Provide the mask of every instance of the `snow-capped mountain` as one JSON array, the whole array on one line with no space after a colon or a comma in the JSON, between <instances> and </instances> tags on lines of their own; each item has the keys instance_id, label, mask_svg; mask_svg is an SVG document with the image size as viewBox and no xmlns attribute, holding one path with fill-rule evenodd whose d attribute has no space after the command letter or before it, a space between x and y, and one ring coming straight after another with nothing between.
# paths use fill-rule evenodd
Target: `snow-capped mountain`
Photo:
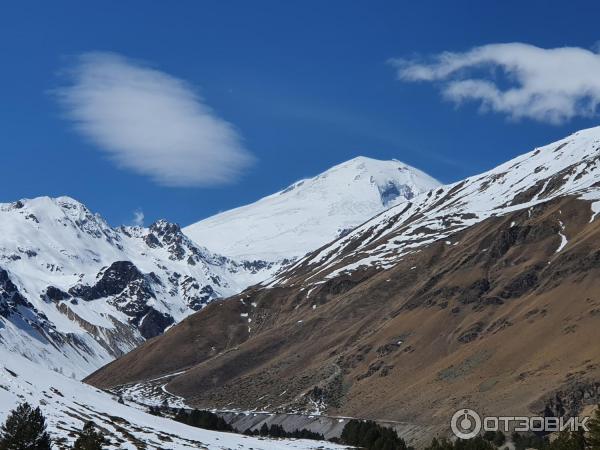
<instances>
[{"instance_id":1,"label":"snow-capped mountain","mask_svg":"<svg viewBox=\"0 0 600 450\"><path fill-rule=\"evenodd\" d=\"M593 201L591 205L595 214L600 211L600 192L597 187L600 180L600 126L577 132L561 140L533 150L480 175L473 176L452 184L441 186L414 198L410 202L393 207L366 222L338 240L331 243L309 257L297 263L296 267L314 267L315 273L310 279L312 283L322 282L344 272L348 273L358 269L373 266L384 268L392 266L405 255L417 252L420 247L442 239L488 218L531 207L558 197L570 195ZM275 280L271 285L283 282L293 269Z\"/></svg>"},{"instance_id":2,"label":"snow-capped mountain","mask_svg":"<svg viewBox=\"0 0 600 450\"><path fill-rule=\"evenodd\" d=\"M382 161L364 157L358 157L334 167L315 177L298 181L285 189L251 204L218 214L184 228L184 233L197 242L220 254L237 259L257 259L271 261L278 261L300 257L349 231L366 220L394 205L411 199L438 186L439 182L421 171L396 160Z\"/></svg>"},{"instance_id":3,"label":"snow-capped mountain","mask_svg":"<svg viewBox=\"0 0 600 450\"><path fill-rule=\"evenodd\" d=\"M110 227L103 218L72 198L34 198L0 205L0 345L48 367L76 377L84 376L168 328L215 299L230 296L273 275L288 258L294 258L318 247L384 209L437 185L436 181L419 171L396 161L379 161L357 157L312 179L298 182L281 192L249 205L206 220L186 229L196 242L187 237L177 225L161 220L148 227ZM194 242L220 248L236 259L209 250Z\"/></svg>"},{"instance_id":4,"label":"snow-capped mountain","mask_svg":"<svg viewBox=\"0 0 600 450\"><path fill-rule=\"evenodd\" d=\"M0 205L0 345L68 375L83 376L167 328L217 298L234 294L264 278L270 271L273 265L259 261L235 261L208 251L189 240L176 224L159 221L147 228L133 227L112 228L98 215L91 212L82 204L68 197L53 198L42 197Z\"/></svg>"},{"instance_id":5,"label":"snow-capped mountain","mask_svg":"<svg viewBox=\"0 0 600 450\"><path fill-rule=\"evenodd\" d=\"M584 406L600 402L600 348L597 344L600 303L600 127L582 131L518 157L487 172L431 190L380 213L348 233L298 260L265 282L227 299L212 304L150 343L146 343L87 378L95 387L114 388L166 376L168 391L199 407L254 409L276 412L313 412L399 421L426 438L428 432L446 432L451 414L467 405L491 415L536 415L549 411L557 415L580 415Z\"/></svg>"}]
</instances>

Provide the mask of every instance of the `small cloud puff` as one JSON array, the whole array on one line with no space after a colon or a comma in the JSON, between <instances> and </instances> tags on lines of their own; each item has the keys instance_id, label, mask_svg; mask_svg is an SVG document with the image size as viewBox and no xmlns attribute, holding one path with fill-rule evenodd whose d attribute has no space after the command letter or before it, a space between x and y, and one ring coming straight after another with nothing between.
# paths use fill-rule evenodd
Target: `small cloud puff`
<instances>
[{"instance_id":1,"label":"small cloud puff","mask_svg":"<svg viewBox=\"0 0 600 450\"><path fill-rule=\"evenodd\" d=\"M140 209L138 209L133 212L132 226L136 226L143 227L144 223L145 216L143 211Z\"/></svg>"}]
</instances>

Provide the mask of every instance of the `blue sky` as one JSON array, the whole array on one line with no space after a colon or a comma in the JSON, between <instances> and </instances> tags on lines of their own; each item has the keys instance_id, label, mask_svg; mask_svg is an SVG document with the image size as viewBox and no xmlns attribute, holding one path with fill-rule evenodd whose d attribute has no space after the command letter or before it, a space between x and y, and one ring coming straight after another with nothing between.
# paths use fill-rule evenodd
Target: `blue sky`
<instances>
[{"instance_id":1,"label":"blue sky","mask_svg":"<svg viewBox=\"0 0 600 450\"><path fill-rule=\"evenodd\" d=\"M144 212L146 225L161 216L185 225L222 210L245 204L359 154L382 159L398 158L447 183L484 170L534 147L562 137L578 129L597 125L594 101L581 111L579 98L572 104L578 109L565 117L538 113L530 98L508 107L504 98L474 97L471 90L449 96L447 87L471 68L471 48L500 43L522 43L547 49L569 46L597 50L600 36L597 25L600 8L595 2L513 1L482 2L318 1L288 2L277 1L79 2L75 1L31 2L5 2L0 11L0 46L3 62L0 72L0 145L2 157L1 202L41 195L71 195L106 217L111 224L131 223L136 209ZM64 100L64 90L82 78L81 55L106 55L156 75L151 82L184 82L180 97L193 92L202 108L209 108L211 142L218 141L219 156L230 158L218 166L200 158L199 173L183 186L173 186L173 177L187 170L186 160L164 172L158 167L136 170L144 145L126 160L102 147L106 140L92 139L73 124L73 113L81 125L81 110ZM445 51L457 52L461 71L448 75L437 55ZM485 60L501 65L501 49L485 47ZM536 78L530 85L543 90L549 86ZM595 68L582 63L579 74ZM498 86L515 80L495 79ZM526 54L517 65L531 62ZM164 128L161 117L154 128ZM519 116L514 111L530 111Z\"/></svg>"}]
</instances>

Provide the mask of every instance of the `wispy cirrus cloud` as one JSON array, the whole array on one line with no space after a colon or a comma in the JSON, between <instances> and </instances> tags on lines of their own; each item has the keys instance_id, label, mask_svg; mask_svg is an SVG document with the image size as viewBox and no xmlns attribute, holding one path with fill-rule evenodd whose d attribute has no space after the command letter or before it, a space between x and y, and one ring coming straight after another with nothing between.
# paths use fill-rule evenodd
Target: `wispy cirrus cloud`
<instances>
[{"instance_id":1,"label":"wispy cirrus cloud","mask_svg":"<svg viewBox=\"0 0 600 450\"><path fill-rule=\"evenodd\" d=\"M242 171L253 162L254 158L245 148L239 134L232 125L218 116L190 84L182 80L138 62L113 53L92 52L80 55L73 66L66 71L69 83L55 92L67 115L74 123L77 130L104 152L120 167L148 176L161 185L177 187L220 185L236 181Z\"/></svg>"},{"instance_id":2,"label":"wispy cirrus cloud","mask_svg":"<svg viewBox=\"0 0 600 450\"><path fill-rule=\"evenodd\" d=\"M390 62L397 70L398 79L407 82L439 82L443 98L457 104L469 101L479 102L483 111L493 111L505 114L513 119L527 118L543 122L559 124L578 116L591 117L597 114L600 101L600 56L598 52L576 47L545 49L522 43L507 43L480 46L463 53L446 52L424 59L391 58Z\"/></svg>"}]
</instances>

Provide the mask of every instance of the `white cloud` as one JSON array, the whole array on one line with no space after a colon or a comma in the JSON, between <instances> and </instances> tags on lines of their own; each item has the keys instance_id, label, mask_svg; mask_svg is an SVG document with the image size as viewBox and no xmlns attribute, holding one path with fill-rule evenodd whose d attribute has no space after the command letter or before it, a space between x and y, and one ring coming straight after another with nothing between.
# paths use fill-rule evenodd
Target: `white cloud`
<instances>
[{"instance_id":1,"label":"white cloud","mask_svg":"<svg viewBox=\"0 0 600 450\"><path fill-rule=\"evenodd\" d=\"M507 43L481 46L462 53L445 52L434 56L428 60L391 59L390 63L396 68L399 79L403 81L424 81L441 83L441 91L444 98L457 104L467 101L479 101L484 112L489 110L505 114L514 119L528 118L543 122L562 123L576 116L591 117L596 115L600 99L600 54L583 48L569 47L546 49L522 43Z\"/></svg>"},{"instance_id":2,"label":"white cloud","mask_svg":"<svg viewBox=\"0 0 600 450\"><path fill-rule=\"evenodd\" d=\"M144 225L144 221L145 217L144 212L140 209L138 209L133 212L133 216L132 225L141 227Z\"/></svg>"},{"instance_id":3,"label":"white cloud","mask_svg":"<svg viewBox=\"0 0 600 450\"><path fill-rule=\"evenodd\" d=\"M182 80L116 54L110 53L87 53L78 57L75 65L68 72L70 84L57 90L57 95L69 118L73 120L78 130L121 167L149 176L159 184L178 187L215 185L233 182L253 161L253 157L244 147L238 133L232 125L217 116L192 87Z\"/></svg>"}]
</instances>

